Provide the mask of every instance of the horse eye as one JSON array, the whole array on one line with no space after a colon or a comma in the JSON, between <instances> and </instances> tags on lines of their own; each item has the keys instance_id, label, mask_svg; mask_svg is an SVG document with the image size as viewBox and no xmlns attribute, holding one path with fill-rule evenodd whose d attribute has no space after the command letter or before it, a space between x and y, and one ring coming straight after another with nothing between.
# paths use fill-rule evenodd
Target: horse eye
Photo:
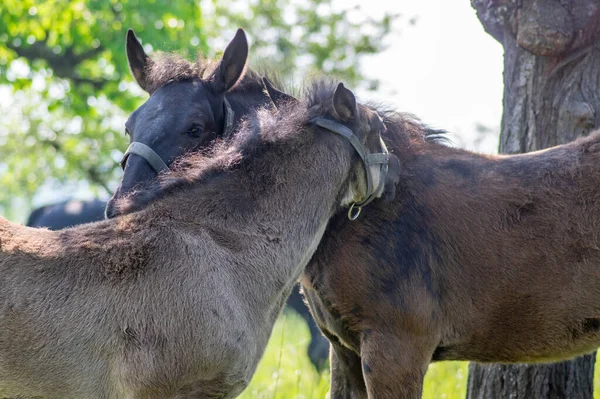
<instances>
[{"instance_id":1,"label":"horse eye","mask_svg":"<svg viewBox=\"0 0 600 399\"><path fill-rule=\"evenodd\" d=\"M205 127L199 124L193 124L190 128L186 133L188 135L192 137L198 138L203 132L204 128Z\"/></svg>"},{"instance_id":2,"label":"horse eye","mask_svg":"<svg viewBox=\"0 0 600 399\"><path fill-rule=\"evenodd\" d=\"M131 136L130 135L130 133L127 127L125 127L125 135Z\"/></svg>"}]
</instances>

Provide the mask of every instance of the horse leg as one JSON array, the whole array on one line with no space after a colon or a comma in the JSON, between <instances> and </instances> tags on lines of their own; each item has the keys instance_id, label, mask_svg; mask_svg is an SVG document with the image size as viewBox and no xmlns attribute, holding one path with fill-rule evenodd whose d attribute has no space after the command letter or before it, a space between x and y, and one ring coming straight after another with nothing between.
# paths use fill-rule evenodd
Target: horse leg
<instances>
[{"instance_id":1,"label":"horse leg","mask_svg":"<svg viewBox=\"0 0 600 399\"><path fill-rule=\"evenodd\" d=\"M311 337L308 349L308 356L311 362L318 371L322 371L326 361L329 351L329 344L326 338L321 333L312 316L299 291L300 285L296 283L287 301L287 305L299 314L307 323Z\"/></svg>"},{"instance_id":2,"label":"horse leg","mask_svg":"<svg viewBox=\"0 0 600 399\"><path fill-rule=\"evenodd\" d=\"M429 341L423 337L416 338L408 336L400 337L395 334L389 334L373 331L363 333L361 344L361 356L362 362L361 366L368 394L368 399L421 399L422 393L424 376L431 358L435 345L431 345Z\"/></svg>"},{"instance_id":3,"label":"horse leg","mask_svg":"<svg viewBox=\"0 0 600 399\"><path fill-rule=\"evenodd\" d=\"M361 359L356 353L342 346L337 342L332 341L330 354L331 374L330 399L367 399L367 393L361 369Z\"/></svg>"},{"instance_id":4,"label":"horse leg","mask_svg":"<svg viewBox=\"0 0 600 399\"><path fill-rule=\"evenodd\" d=\"M329 341L324 337L316 323L309 313L305 319L306 319L309 329L311 335L311 339L308 348L308 355L312 363L319 373L322 371L326 365L326 361L329 355Z\"/></svg>"}]
</instances>

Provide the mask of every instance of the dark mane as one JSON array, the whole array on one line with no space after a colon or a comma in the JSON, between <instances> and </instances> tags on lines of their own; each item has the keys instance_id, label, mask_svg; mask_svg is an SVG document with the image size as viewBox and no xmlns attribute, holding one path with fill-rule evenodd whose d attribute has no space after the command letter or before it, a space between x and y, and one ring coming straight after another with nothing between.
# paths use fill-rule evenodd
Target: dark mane
<instances>
[{"instance_id":1,"label":"dark mane","mask_svg":"<svg viewBox=\"0 0 600 399\"><path fill-rule=\"evenodd\" d=\"M323 79L314 82L305 88L305 94L299 104L288 104L275 113L267 109L258 110L255 119L244 120L234 136L230 139L217 142L213 148L186 154L174 162L169 173L162 174L155 180L133 192L119 201L118 206L124 213L139 211L152 202L200 183L208 181L227 171L246 167L261 155L277 146L284 151L291 151L298 145L309 138L302 133L309 120L317 116L333 116L332 99L337 83ZM253 169L260 170L273 167L268 161L265 165L253 165Z\"/></svg>"},{"instance_id":2,"label":"dark mane","mask_svg":"<svg viewBox=\"0 0 600 399\"><path fill-rule=\"evenodd\" d=\"M147 68L147 79L150 85L149 92L153 92L163 86L170 82L179 82L194 79L199 79L204 82L209 83L213 81L215 72L220 63L200 57L193 62L175 53L163 53L159 52L152 56L151 62ZM231 91L234 92L241 92L252 91L257 89L262 90L263 86L261 75L255 71L248 69L243 77Z\"/></svg>"},{"instance_id":3,"label":"dark mane","mask_svg":"<svg viewBox=\"0 0 600 399\"><path fill-rule=\"evenodd\" d=\"M388 127L388 130L392 132L397 136L401 134L405 134L412 139L445 145L450 145L451 141L446 130L433 128L425 124L416 116L410 113L400 112L378 104L368 104L373 109L383 118L385 123Z\"/></svg>"},{"instance_id":4,"label":"dark mane","mask_svg":"<svg viewBox=\"0 0 600 399\"><path fill-rule=\"evenodd\" d=\"M235 135L230 139L217 142L213 148L185 154L173 163L170 172L160 175L158 179L145 185L119 201L118 205L124 214L139 211L152 202L195 185L213 179L224 172L246 167L264 152L271 150L276 146L293 148L289 140L297 140L299 144L306 136L299 133L310 120L317 116L329 116L335 118L332 104L337 82L322 77L306 85L299 104L288 104L275 113L267 109L257 110L256 119L243 120ZM410 114L372 106L382 117L388 128L388 133L383 137L391 148L408 148L413 142L444 144L450 143L444 130L432 129L425 125L416 117ZM251 73L233 90L241 90L259 82L260 78L256 72L247 71ZM197 63L195 67L190 67L190 73L201 72L208 73ZM253 165L254 169L261 170L269 167ZM178 76L188 76L183 73Z\"/></svg>"}]
</instances>

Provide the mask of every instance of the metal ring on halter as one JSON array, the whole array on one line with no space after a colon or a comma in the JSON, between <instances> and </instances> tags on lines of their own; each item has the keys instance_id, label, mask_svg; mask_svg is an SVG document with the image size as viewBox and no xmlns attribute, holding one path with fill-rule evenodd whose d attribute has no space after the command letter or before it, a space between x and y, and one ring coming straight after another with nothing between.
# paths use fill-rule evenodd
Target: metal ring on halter
<instances>
[{"instance_id":1,"label":"metal ring on halter","mask_svg":"<svg viewBox=\"0 0 600 399\"><path fill-rule=\"evenodd\" d=\"M389 154L383 141L380 137L380 141L383 149L381 153L368 153L365 147L351 129L339 123L323 117L317 117L312 120L316 125L335 133L347 139L354 148L362 160L366 175L367 187L367 192L366 197L358 203L353 203L348 211L348 218L353 221L357 219L361 212L363 206L368 204L380 195L383 191L388 170ZM380 177L378 187L374 189L370 167L375 165L380 165Z\"/></svg>"},{"instance_id":2,"label":"metal ring on halter","mask_svg":"<svg viewBox=\"0 0 600 399\"><path fill-rule=\"evenodd\" d=\"M359 216L361 212L362 208L362 206L356 206L356 204L354 202L350 207L348 211L348 216L349 220L353 221L357 219Z\"/></svg>"}]
</instances>

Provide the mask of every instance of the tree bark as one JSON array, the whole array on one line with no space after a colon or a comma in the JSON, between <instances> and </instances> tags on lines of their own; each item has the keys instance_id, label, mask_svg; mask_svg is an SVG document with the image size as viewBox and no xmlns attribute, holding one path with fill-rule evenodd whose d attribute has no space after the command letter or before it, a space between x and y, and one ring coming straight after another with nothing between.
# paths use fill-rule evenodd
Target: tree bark
<instances>
[{"instance_id":1,"label":"tree bark","mask_svg":"<svg viewBox=\"0 0 600 399\"><path fill-rule=\"evenodd\" d=\"M593 397L593 382L595 353L564 362L532 366L533 365L484 365L473 363L469 364L469 372L467 392L467 398L474 399L511 398L517 399L524 398L538 399L545 398L560 399L569 398L584 399Z\"/></svg>"},{"instance_id":2,"label":"tree bark","mask_svg":"<svg viewBox=\"0 0 600 399\"><path fill-rule=\"evenodd\" d=\"M499 149L501 153L521 153L540 149L568 142L585 135L600 126L600 3L596 0L471 0L484 29L504 46L504 96ZM470 363L467 399L520 398L572 398L585 399L593 397L593 380L595 353L569 361L554 364L534 365L485 365Z\"/></svg>"}]
</instances>

